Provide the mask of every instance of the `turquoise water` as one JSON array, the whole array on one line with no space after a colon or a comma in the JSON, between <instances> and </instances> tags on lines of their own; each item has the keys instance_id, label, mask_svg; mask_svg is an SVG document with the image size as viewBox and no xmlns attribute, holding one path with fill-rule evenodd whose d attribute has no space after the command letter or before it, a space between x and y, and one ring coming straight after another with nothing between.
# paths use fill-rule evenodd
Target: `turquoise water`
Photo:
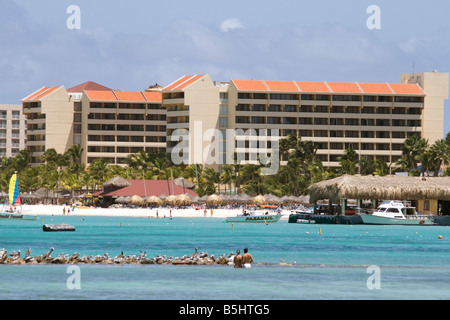
<instances>
[{"instance_id":1,"label":"turquoise water","mask_svg":"<svg viewBox=\"0 0 450 320\"><path fill-rule=\"evenodd\" d=\"M43 232L41 218L34 222L14 221L0 221L0 248L6 248L9 252L21 250L22 254L31 246L33 256L45 253L52 247L56 248L52 256L62 253L70 254L78 252L82 255L94 255L107 253L112 257L123 251L125 255L138 255L141 250L146 251L149 256L161 255L174 256L190 255L196 249L218 256L248 247L256 262L250 270L236 269L226 266L117 265L79 265L81 290L69 290L66 284L68 278L67 265L46 265L0 266L0 280L2 284L0 299L171 299L233 300L264 299L276 300L327 299L450 299L450 227L342 225L310 225L288 224L285 220L274 224L237 224L233 227L216 218L190 218L158 219L56 216L43 218L45 224L67 223L76 226L76 232L63 232L51 233ZM380 267L380 289L368 290L367 281L372 274L366 271L371 264ZM295 261L295 265L285 266L279 262L290 263Z\"/></svg>"}]
</instances>

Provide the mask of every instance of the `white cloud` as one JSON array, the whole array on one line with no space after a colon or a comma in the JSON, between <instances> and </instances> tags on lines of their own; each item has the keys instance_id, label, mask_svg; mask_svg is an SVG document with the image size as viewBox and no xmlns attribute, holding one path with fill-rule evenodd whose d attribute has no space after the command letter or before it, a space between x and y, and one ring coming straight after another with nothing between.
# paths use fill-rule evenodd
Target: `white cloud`
<instances>
[{"instance_id":1,"label":"white cloud","mask_svg":"<svg viewBox=\"0 0 450 320\"><path fill-rule=\"evenodd\" d=\"M221 23L220 30L223 32L227 32L231 30L240 29L244 29L244 27L238 18L232 18L226 20Z\"/></svg>"}]
</instances>

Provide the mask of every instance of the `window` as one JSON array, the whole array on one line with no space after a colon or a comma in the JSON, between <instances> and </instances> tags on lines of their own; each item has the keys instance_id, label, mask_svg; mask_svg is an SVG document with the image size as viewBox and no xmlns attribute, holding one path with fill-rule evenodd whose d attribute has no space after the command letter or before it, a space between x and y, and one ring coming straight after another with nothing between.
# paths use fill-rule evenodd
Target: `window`
<instances>
[{"instance_id":1,"label":"window","mask_svg":"<svg viewBox=\"0 0 450 320\"><path fill-rule=\"evenodd\" d=\"M228 118L226 117L220 117L219 120L219 127L226 128L228 127Z\"/></svg>"},{"instance_id":2,"label":"window","mask_svg":"<svg viewBox=\"0 0 450 320\"><path fill-rule=\"evenodd\" d=\"M228 115L228 105L220 105L220 109L219 114L222 115Z\"/></svg>"},{"instance_id":3,"label":"window","mask_svg":"<svg viewBox=\"0 0 450 320\"><path fill-rule=\"evenodd\" d=\"M326 118L315 118L314 120L314 124L317 125L327 125L328 123L328 119Z\"/></svg>"},{"instance_id":4,"label":"window","mask_svg":"<svg viewBox=\"0 0 450 320\"><path fill-rule=\"evenodd\" d=\"M267 123L270 124L280 124L281 122L281 118L277 117L268 117L267 119Z\"/></svg>"},{"instance_id":5,"label":"window","mask_svg":"<svg viewBox=\"0 0 450 320\"><path fill-rule=\"evenodd\" d=\"M268 112L280 112L281 110L281 106L279 105L269 105L267 109Z\"/></svg>"},{"instance_id":6,"label":"window","mask_svg":"<svg viewBox=\"0 0 450 320\"><path fill-rule=\"evenodd\" d=\"M253 104L251 107L251 111L255 111L256 112L261 111L265 111L265 105L259 104Z\"/></svg>"},{"instance_id":7,"label":"window","mask_svg":"<svg viewBox=\"0 0 450 320\"><path fill-rule=\"evenodd\" d=\"M284 112L296 112L296 106L294 105L285 105L283 109Z\"/></svg>"},{"instance_id":8,"label":"window","mask_svg":"<svg viewBox=\"0 0 450 320\"><path fill-rule=\"evenodd\" d=\"M328 110L327 106L315 106L314 111L318 113L327 113L328 111Z\"/></svg>"},{"instance_id":9,"label":"window","mask_svg":"<svg viewBox=\"0 0 450 320\"><path fill-rule=\"evenodd\" d=\"M296 100L298 99L297 95L293 94L270 94L270 99L275 100Z\"/></svg>"}]
</instances>

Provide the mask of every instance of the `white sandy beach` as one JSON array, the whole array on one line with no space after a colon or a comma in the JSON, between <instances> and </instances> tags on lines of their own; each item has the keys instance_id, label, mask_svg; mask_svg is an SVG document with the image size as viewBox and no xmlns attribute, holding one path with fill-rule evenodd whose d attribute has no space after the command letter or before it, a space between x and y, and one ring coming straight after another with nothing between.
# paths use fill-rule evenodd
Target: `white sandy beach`
<instances>
[{"instance_id":1,"label":"white sandy beach","mask_svg":"<svg viewBox=\"0 0 450 320\"><path fill-rule=\"evenodd\" d=\"M71 208L68 214L67 212L70 206L54 205L22 205L22 213L27 214L40 216L63 215L63 209L65 209L65 215L69 214L71 216L94 216L117 217L150 217L155 218L158 210L158 217L170 217L171 212L172 217L205 217L204 209L188 208L190 209L162 208L105 208L83 207L78 207L73 210ZM238 209L213 209L213 212L211 216L211 209L207 209L206 217L211 218L225 218L231 216L235 216L242 213L242 210ZM291 211L289 210L283 210L281 220L287 220Z\"/></svg>"}]
</instances>

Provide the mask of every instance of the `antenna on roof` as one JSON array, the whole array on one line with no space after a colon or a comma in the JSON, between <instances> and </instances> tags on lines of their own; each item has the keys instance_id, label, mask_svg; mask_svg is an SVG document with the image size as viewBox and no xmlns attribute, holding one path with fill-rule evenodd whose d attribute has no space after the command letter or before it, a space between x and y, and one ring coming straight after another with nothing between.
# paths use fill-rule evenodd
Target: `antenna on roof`
<instances>
[{"instance_id":1,"label":"antenna on roof","mask_svg":"<svg viewBox=\"0 0 450 320\"><path fill-rule=\"evenodd\" d=\"M414 78L415 72L415 62L413 61L412 72Z\"/></svg>"}]
</instances>

